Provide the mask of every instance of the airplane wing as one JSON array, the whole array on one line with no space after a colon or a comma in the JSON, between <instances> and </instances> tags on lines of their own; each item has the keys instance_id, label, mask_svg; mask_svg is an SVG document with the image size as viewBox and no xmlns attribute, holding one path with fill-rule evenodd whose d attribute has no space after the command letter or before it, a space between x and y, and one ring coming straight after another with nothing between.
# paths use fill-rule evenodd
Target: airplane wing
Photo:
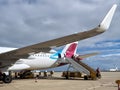
<instances>
[{"instance_id":1,"label":"airplane wing","mask_svg":"<svg viewBox=\"0 0 120 90\"><path fill-rule=\"evenodd\" d=\"M74 34L70 35L55 39L44 42L43 42L36 44L28 46L18 49L4 53L0 54L0 67L2 67L1 59L3 63L4 60L4 65L7 61L7 63L10 62L8 63L14 62L20 58L26 58L28 57L30 53L46 52L48 52L52 49L50 48L57 47L68 44L68 43L72 43L73 42L82 40L88 38L95 36L104 32L109 28L111 21L117 6L118 5L114 4L104 19L101 24L100 24L95 28L87 31L81 32Z\"/></svg>"},{"instance_id":2,"label":"airplane wing","mask_svg":"<svg viewBox=\"0 0 120 90\"><path fill-rule=\"evenodd\" d=\"M76 57L82 59L86 58L100 54L97 52L94 53L91 53L83 55L80 55Z\"/></svg>"}]
</instances>

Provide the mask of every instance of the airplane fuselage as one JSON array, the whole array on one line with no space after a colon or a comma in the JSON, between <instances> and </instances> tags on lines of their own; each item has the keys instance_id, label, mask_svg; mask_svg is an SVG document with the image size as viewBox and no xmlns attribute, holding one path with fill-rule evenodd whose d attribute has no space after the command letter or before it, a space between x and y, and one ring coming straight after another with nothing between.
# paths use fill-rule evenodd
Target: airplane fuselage
<instances>
[{"instance_id":1,"label":"airplane fuselage","mask_svg":"<svg viewBox=\"0 0 120 90\"><path fill-rule=\"evenodd\" d=\"M41 53L31 55L26 59L19 59L13 66L8 69L11 70L16 70L27 69L31 70L40 69L38 70L42 69L45 69L54 67L58 66L58 63L55 62L58 60L58 56L54 55L56 54L47 53L39 52Z\"/></svg>"},{"instance_id":2,"label":"airplane fuselage","mask_svg":"<svg viewBox=\"0 0 120 90\"><path fill-rule=\"evenodd\" d=\"M58 53L54 52L47 53L41 52L40 53L34 54L32 54L27 58L26 59L22 58L18 60L14 63L12 64L15 64L8 69L9 70L20 70L27 69L31 70L40 69L38 70L43 69L51 68L59 66L59 64L55 62L58 60ZM16 48L12 48L4 47L0 47L1 49L0 53L2 53L13 50L18 49Z\"/></svg>"}]
</instances>

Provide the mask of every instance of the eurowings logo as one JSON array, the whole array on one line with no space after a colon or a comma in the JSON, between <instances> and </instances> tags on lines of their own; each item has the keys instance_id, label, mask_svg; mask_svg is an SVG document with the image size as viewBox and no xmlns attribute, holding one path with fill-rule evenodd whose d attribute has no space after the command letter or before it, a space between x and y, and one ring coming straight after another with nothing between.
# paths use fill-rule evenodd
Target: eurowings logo
<instances>
[{"instance_id":1,"label":"eurowings logo","mask_svg":"<svg viewBox=\"0 0 120 90\"><path fill-rule=\"evenodd\" d=\"M71 58L76 52L78 42L72 42L74 43L67 44L65 48L64 49L59 51L56 53L51 55L50 58L53 59L57 59L63 57Z\"/></svg>"},{"instance_id":2,"label":"eurowings logo","mask_svg":"<svg viewBox=\"0 0 120 90\"><path fill-rule=\"evenodd\" d=\"M66 51L66 57L70 58L71 57L76 53L77 43L72 43L68 48Z\"/></svg>"}]
</instances>

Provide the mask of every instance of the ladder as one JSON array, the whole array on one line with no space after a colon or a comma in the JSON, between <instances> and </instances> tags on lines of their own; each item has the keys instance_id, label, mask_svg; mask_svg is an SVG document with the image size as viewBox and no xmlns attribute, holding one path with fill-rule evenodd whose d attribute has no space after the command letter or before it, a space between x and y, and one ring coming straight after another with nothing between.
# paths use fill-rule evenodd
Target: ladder
<instances>
[{"instance_id":1,"label":"ladder","mask_svg":"<svg viewBox=\"0 0 120 90\"><path fill-rule=\"evenodd\" d=\"M66 62L67 61L71 64L73 68L82 73L88 74L87 75L88 77L95 80L96 79L97 79L96 75L96 71L86 64L80 61L78 62L71 58L66 58Z\"/></svg>"}]
</instances>

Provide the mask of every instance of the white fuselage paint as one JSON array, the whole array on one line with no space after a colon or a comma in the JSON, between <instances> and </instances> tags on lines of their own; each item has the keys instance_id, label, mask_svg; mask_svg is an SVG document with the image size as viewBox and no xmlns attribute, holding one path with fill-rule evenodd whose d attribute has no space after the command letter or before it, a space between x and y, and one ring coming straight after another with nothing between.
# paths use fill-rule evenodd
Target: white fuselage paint
<instances>
[{"instance_id":1,"label":"white fuselage paint","mask_svg":"<svg viewBox=\"0 0 120 90\"><path fill-rule=\"evenodd\" d=\"M34 70L37 69L35 70L40 69L38 70L42 69L45 69L50 68L58 66L55 64L57 60L57 58L52 58L54 59L50 58L53 54L49 53L45 53L41 52L36 54L31 55L26 59L20 59L17 61L16 62L13 66L12 66L7 70L14 70L12 71L17 70L26 69L30 70ZM27 66L23 66L23 64L25 65ZM19 65L19 69L18 67Z\"/></svg>"},{"instance_id":2,"label":"white fuselage paint","mask_svg":"<svg viewBox=\"0 0 120 90\"><path fill-rule=\"evenodd\" d=\"M47 53L37 53L39 54L30 55L32 56L28 57L28 59L24 60L24 63L28 65L32 68L35 69L35 68L38 69L48 68L53 66L53 64L58 60L56 59L52 59L49 57L53 54Z\"/></svg>"},{"instance_id":3,"label":"white fuselage paint","mask_svg":"<svg viewBox=\"0 0 120 90\"><path fill-rule=\"evenodd\" d=\"M52 49L52 52L48 53L41 52L36 54L32 54L26 59L20 59L15 62L16 63L12 65L14 66L12 66L7 70L19 70L24 68L27 69L32 70L37 69L41 70L39 69L45 69L55 67L58 65L55 65L56 60L57 62L57 57L55 58L49 58L56 53L54 50L54 53ZM2 53L13 50L18 49L16 48L12 48L4 47L0 47L1 48L0 51L1 49L0 53ZM23 66L23 64L26 65L26 66ZM29 67L26 67L27 65ZM19 64L19 68L18 66Z\"/></svg>"}]
</instances>

